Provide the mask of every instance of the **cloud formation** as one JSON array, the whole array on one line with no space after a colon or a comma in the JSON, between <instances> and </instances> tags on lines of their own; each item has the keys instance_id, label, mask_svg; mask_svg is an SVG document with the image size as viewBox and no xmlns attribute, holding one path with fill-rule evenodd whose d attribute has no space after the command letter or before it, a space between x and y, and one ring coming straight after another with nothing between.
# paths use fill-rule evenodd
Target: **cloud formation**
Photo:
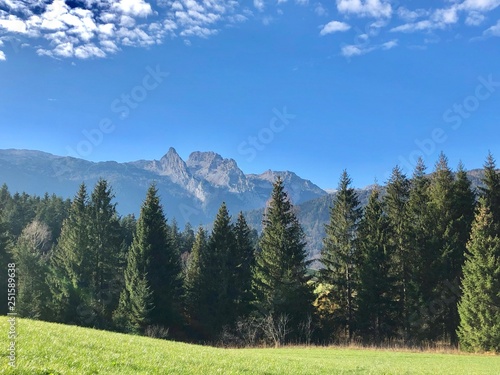
<instances>
[{"instance_id":1,"label":"cloud formation","mask_svg":"<svg viewBox=\"0 0 500 375\"><path fill-rule=\"evenodd\" d=\"M398 46L398 42L397 38L392 40L388 41L381 44L374 45L364 44L356 44L346 45L341 48L341 55L344 57L349 58L366 54L373 51L378 50L388 50L394 48Z\"/></svg>"},{"instance_id":2,"label":"cloud formation","mask_svg":"<svg viewBox=\"0 0 500 375\"><path fill-rule=\"evenodd\" d=\"M300 7L300 12L307 12L318 19L319 37L335 33L343 33L344 43L340 53L345 56L362 55L376 49L382 49L384 35L398 33L431 33L444 32L460 26L474 28L480 38L498 36L498 26L491 23L490 13L500 7L500 0L446 0L425 8L419 2L413 9L410 2L405 3L392 0L339 0L324 2L305 0L248 0L244 1L232 0L76 0L69 1L58 0L0 0L0 62L8 59L6 41L35 49L38 55L56 58L75 58L79 59L102 58L118 53L125 47L147 47L160 44L172 38L182 38L187 46L191 45L192 38L209 38L253 18L259 20L262 25L277 24L281 17L287 17L292 6ZM324 16L330 16L333 20L325 24ZM316 34L315 28L309 31Z\"/></svg>"},{"instance_id":3,"label":"cloud formation","mask_svg":"<svg viewBox=\"0 0 500 375\"><path fill-rule=\"evenodd\" d=\"M500 6L500 0L465 0L463 1L453 1L448 7L433 9L420 9L412 10L402 7L398 8L398 15L404 20L408 22L392 28L391 32L401 32L408 33L422 31L428 31L441 29L445 29L459 22L461 15L465 16L465 25L470 26L478 26L485 20L485 13L489 12ZM419 17L424 19L416 21Z\"/></svg>"},{"instance_id":4,"label":"cloud formation","mask_svg":"<svg viewBox=\"0 0 500 375\"><path fill-rule=\"evenodd\" d=\"M484 35L489 36L493 36L500 37L500 19L495 25L490 27L484 31Z\"/></svg>"},{"instance_id":5,"label":"cloud formation","mask_svg":"<svg viewBox=\"0 0 500 375\"><path fill-rule=\"evenodd\" d=\"M373 17L377 18L382 17L390 17L392 14L392 6L388 1L380 0L337 0L336 2L339 13L344 14L351 14L363 17Z\"/></svg>"},{"instance_id":6,"label":"cloud formation","mask_svg":"<svg viewBox=\"0 0 500 375\"><path fill-rule=\"evenodd\" d=\"M72 1L56 0L52 2L38 1L0 0L0 40L14 37L25 40L38 39L47 41L37 49L37 54L59 58L73 57L81 59L105 57L118 52L123 46L143 47L162 43L166 37L200 37L205 38L215 34L223 24L245 22L248 11L240 7L236 0L159 0L155 2L149 2L142 0L88 0ZM1 55L5 60L5 55L3 51Z\"/></svg>"},{"instance_id":7,"label":"cloud formation","mask_svg":"<svg viewBox=\"0 0 500 375\"><path fill-rule=\"evenodd\" d=\"M327 24L321 29L320 34L322 36L333 33L337 32L341 32L349 30L352 27L346 23L337 21L332 21Z\"/></svg>"}]
</instances>

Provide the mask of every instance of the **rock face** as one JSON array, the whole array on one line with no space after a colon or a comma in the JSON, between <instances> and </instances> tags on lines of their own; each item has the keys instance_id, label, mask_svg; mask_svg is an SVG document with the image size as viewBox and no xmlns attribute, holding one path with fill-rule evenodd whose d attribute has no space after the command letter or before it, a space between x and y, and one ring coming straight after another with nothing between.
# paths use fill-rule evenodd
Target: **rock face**
<instances>
[{"instance_id":1,"label":"rock face","mask_svg":"<svg viewBox=\"0 0 500 375\"><path fill-rule=\"evenodd\" d=\"M53 193L66 197L73 197L80 183L85 182L90 190L99 178L108 179L115 193L118 211L122 214L133 213L138 214L149 184L153 182L157 185L167 217L171 219L175 217L180 226L188 222L195 226L212 222L221 203L225 201L232 215L236 215L240 211L247 211L263 208L270 196L273 181L281 175L294 203L299 204L328 194L311 182L303 179L292 172L267 171L259 175L252 174L246 175L233 159L226 159L214 152L191 152L186 162L181 158L173 147L159 160L142 160L128 163L106 162L96 163L70 157L63 157L37 151L23 150L0 150L0 183L6 183L11 191L24 191L28 193L42 195L46 192Z\"/></svg>"}]
</instances>

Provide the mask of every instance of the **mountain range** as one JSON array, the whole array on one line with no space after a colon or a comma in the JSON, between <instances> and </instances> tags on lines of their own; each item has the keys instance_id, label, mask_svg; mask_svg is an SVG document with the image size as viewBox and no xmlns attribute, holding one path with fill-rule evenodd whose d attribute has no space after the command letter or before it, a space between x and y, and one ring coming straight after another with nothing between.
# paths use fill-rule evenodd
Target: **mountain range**
<instances>
[{"instance_id":1,"label":"mountain range","mask_svg":"<svg viewBox=\"0 0 500 375\"><path fill-rule=\"evenodd\" d=\"M198 151L191 153L185 162L172 147L166 154L158 160L144 160L122 163L112 161L104 162L92 162L77 158L58 156L39 151L10 149L0 151L0 184L6 183L11 191L25 192L31 194L42 195L47 192L71 199L76 193L80 184L84 181L89 191L100 178L106 179L113 189L118 212L122 215L133 213L138 216L149 185L154 182L158 189L166 216L171 221L174 217L181 229L188 221L192 226L202 225L209 226L214 221L218 208L225 201L230 213L234 218L239 211L244 211L249 225L260 231L265 206L271 194L273 181L279 176L283 179L285 188L290 196L306 235L309 258L318 258L321 247L322 239L325 235L324 226L329 221L329 210L335 198L335 190L326 192L310 181L301 178L291 171L274 171L268 170L260 174L245 174L233 159L227 159L214 152L202 152ZM478 169L467 172L474 187L480 186L483 170ZM356 190L362 205L366 204L373 185Z\"/></svg>"},{"instance_id":2,"label":"mountain range","mask_svg":"<svg viewBox=\"0 0 500 375\"><path fill-rule=\"evenodd\" d=\"M38 151L9 149L0 151L0 183L6 183L11 191L24 191L30 194L42 195L46 192L57 194L65 198L72 198L76 193L80 184L84 181L89 191L100 177L106 179L112 187L116 198L118 212L122 215L132 213L138 215L148 187L153 181L158 188L166 215L170 219L175 218L180 227L189 221L193 226L212 222L220 205L224 201L233 215L241 211L250 211L264 207L272 190L272 185L277 176L281 176L293 202L299 204L328 194L310 181L301 178L291 171L267 171L261 174L244 174L234 159L227 159L214 152L192 152L185 162L172 147L166 154L158 160L142 160L124 163L112 162L92 162L77 158L58 156Z\"/></svg>"}]
</instances>

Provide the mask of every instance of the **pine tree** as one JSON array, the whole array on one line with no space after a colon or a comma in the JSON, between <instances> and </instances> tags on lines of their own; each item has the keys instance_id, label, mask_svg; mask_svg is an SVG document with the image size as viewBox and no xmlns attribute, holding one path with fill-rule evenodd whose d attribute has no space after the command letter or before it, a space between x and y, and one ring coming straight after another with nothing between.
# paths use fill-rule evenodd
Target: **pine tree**
<instances>
[{"instance_id":1,"label":"pine tree","mask_svg":"<svg viewBox=\"0 0 500 375\"><path fill-rule=\"evenodd\" d=\"M50 272L48 276L48 281L52 294L53 302L51 306L53 319L60 322L84 325L89 325L94 316L93 312L88 307L89 299L84 291L90 284L90 277L93 265L89 256L92 244L89 240L88 231L89 216L88 211L88 197L85 184L82 183L71 205L67 219L63 223L59 240L50 258Z\"/></svg>"},{"instance_id":2,"label":"pine tree","mask_svg":"<svg viewBox=\"0 0 500 375\"><path fill-rule=\"evenodd\" d=\"M482 181L484 185L483 187L480 187L480 191L481 195L486 201L486 203L490 209L491 213L492 213L494 222L500 224L500 173L496 169L496 163L494 158L492 154L488 153L487 159L484 165L484 177Z\"/></svg>"},{"instance_id":3,"label":"pine tree","mask_svg":"<svg viewBox=\"0 0 500 375\"><path fill-rule=\"evenodd\" d=\"M211 234L208 239L207 244L207 251L201 254L201 277L203 288L201 302L205 307L205 315L201 322L210 339L214 339L221 331L222 327L226 325L230 326L234 324L237 318L236 303L237 296L234 295L235 271L233 268L233 257L236 246L236 240L233 226L225 203L222 203L215 220Z\"/></svg>"},{"instance_id":4,"label":"pine tree","mask_svg":"<svg viewBox=\"0 0 500 375\"><path fill-rule=\"evenodd\" d=\"M462 290L463 294L458 307L460 319L460 325L458 329L458 335L461 347L469 351L491 351L500 352L500 238L498 234L498 226L489 207L490 200L482 198L472 227L471 238L467 246L468 252L463 269Z\"/></svg>"},{"instance_id":5,"label":"pine tree","mask_svg":"<svg viewBox=\"0 0 500 375\"><path fill-rule=\"evenodd\" d=\"M151 185L141 209L132 243L128 253L127 264L125 271L125 287L121 293L119 306L114 317L117 324L138 332L143 333L147 325L158 325L171 328L174 332L180 328L180 304L182 289L182 282L179 256L172 246L165 217L160 202L156 186Z\"/></svg>"},{"instance_id":6,"label":"pine tree","mask_svg":"<svg viewBox=\"0 0 500 375\"><path fill-rule=\"evenodd\" d=\"M379 199L380 193L378 187L372 191L362 219L359 225L357 246L358 245L360 255L359 266L359 281L358 292L356 297L358 301L357 322L358 329L362 337L366 340L378 343L393 336L394 328L394 312L395 308L394 293L395 280L391 275L390 269L392 265L387 238L387 231L388 223L383 211L382 205Z\"/></svg>"},{"instance_id":7,"label":"pine tree","mask_svg":"<svg viewBox=\"0 0 500 375\"><path fill-rule=\"evenodd\" d=\"M234 271L234 281L230 289L231 298L236 302L236 316L239 318L246 316L250 313L250 305L252 297L251 291L252 269L254 267L255 257L254 248L251 239L251 231L242 212L240 212L237 219L234 229L236 244L230 259L231 263L230 269Z\"/></svg>"},{"instance_id":8,"label":"pine tree","mask_svg":"<svg viewBox=\"0 0 500 375\"><path fill-rule=\"evenodd\" d=\"M391 275L397 279L397 295L396 300L398 304L396 320L400 333L404 338L408 338L410 327L410 317L411 311L408 306L410 305L410 284L413 276L411 272L411 265L409 251L409 239L410 233L408 211L408 203L410 191L410 182L399 166L395 167L387 184L386 191L383 201L386 214L389 222L388 233L390 252L393 255Z\"/></svg>"},{"instance_id":9,"label":"pine tree","mask_svg":"<svg viewBox=\"0 0 500 375\"><path fill-rule=\"evenodd\" d=\"M351 339L355 328L355 318L357 309L355 295L357 291L359 275L356 270L359 263L359 252L356 246L357 229L361 215L361 209L357 194L351 186L351 180L345 169L341 176L337 193L330 211L330 222L326 226L326 236L321 256L321 260L325 268L321 270L321 281L325 284L331 285L334 302L337 307L332 318L334 326L343 331L348 339Z\"/></svg>"},{"instance_id":10,"label":"pine tree","mask_svg":"<svg viewBox=\"0 0 500 375\"><path fill-rule=\"evenodd\" d=\"M286 315L290 320L290 325L295 327L303 321L311 312L313 298L311 289L308 284L306 252L303 232L287 194L284 190L283 182L279 176L274 184L271 199L266 209L263 221L263 230L259 245L260 250L257 254L255 266L253 270L252 287L254 298L253 302L257 314L262 318L269 317L276 319Z\"/></svg>"},{"instance_id":11,"label":"pine tree","mask_svg":"<svg viewBox=\"0 0 500 375\"><path fill-rule=\"evenodd\" d=\"M455 343L456 339L455 333L458 323L458 315L455 303L445 302L441 296L445 287L445 283L451 283L457 280L460 275L464 257L464 245L459 243L460 236L457 225L459 218L457 212L457 196L458 190L454 189L456 185L453 174L448 165L447 157L442 152L436 164L429 189L430 203L430 210L433 217L433 243L432 247L437 257L437 267L433 270L435 277L435 282L433 286L434 300L443 300L442 304L434 304L434 311L431 312L434 318L430 331L434 333L433 340L440 338Z\"/></svg>"},{"instance_id":12,"label":"pine tree","mask_svg":"<svg viewBox=\"0 0 500 375\"><path fill-rule=\"evenodd\" d=\"M411 338L418 340L424 340L430 336L429 330L431 317L428 313L427 303L435 297L432 293L436 281L437 254L433 251L432 220L429 210L430 201L429 192L430 179L426 175L426 167L423 160L419 158L412 177L407 209L408 215L408 272L409 278L406 308L409 312L409 320L408 333Z\"/></svg>"},{"instance_id":13,"label":"pine tree","mask_svg":"<svg viewBox=\"0 0 500 375\"><path fill-rule=\"evenodd\" d=\"M454 251L450 260L450 269L449 282L458 285L463 276L462 271L467 251L466 246L470 239L471 228L474 220L474 216L476 197L475 191L471 188L471 182L468 178L464 167L461 162L458 167L453 186L453 193L452 214L453 220L452 225L453 237L452 247ZM445 320L445 329L449 337L452 344L458 344L458 339L456 331L460 321L457 305L459 293L453 293L447 305L449 314Z\"/></svg>"},{"instance_id":14,"label":"pine tree","mask_svg":"<svg viewBox=\"0 0 500 375\"><path fill-rule=\"evenodd\" d=\"M120 257L122 241L120 224L116 210L116 204L112 202L114 195L106 180L100 179L94 188L88 206L88 239L91 244L90 250L86 255L91 262L90 276L88 291L90 299L89 307L95 311L96 319L92 324L97 327L106 327L111 324L112 312L116 309L122 285L123 270L120 266Z\"/></svg>"},{"instance_id":15,"label":"pine tree","mask_svg":"<svg viewBox=\"0 0 500 375\"><path fill-rule=\"evenodd\" d=\"M200 321L204 313L201 299L204 288L201 272L201 259L206 257L207 247L207 235L204 229L200 226L197 231L194 243L189 256L184 284L184 299L185 311L189 325L196 330L201 331Z\"/></svg>"}]
</instances>

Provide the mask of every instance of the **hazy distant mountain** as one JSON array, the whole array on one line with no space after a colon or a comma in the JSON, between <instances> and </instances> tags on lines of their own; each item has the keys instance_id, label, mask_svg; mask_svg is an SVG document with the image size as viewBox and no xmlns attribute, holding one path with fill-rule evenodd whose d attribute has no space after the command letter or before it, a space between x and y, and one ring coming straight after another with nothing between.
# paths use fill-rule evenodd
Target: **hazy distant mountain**
<instances>
[{"instance_id":1,"label":"hazy distant mountain","mask_svg":"<svg viewBox=\"0 0 500 375\"><path fill-rule=\"evenodd\" d=\"M235 215L240 211L249 211L264 207L270 195L273 182L278 175L282 177L293 201L299 204L328 194L311 182L303 179L292 172L287 171L283 172L267 171L259 175L242 173L234 159L226 159L214 152L193 152L185 162L172 147L160 160L143 160L125 163L109 162L92 162L70 157L63 157L37 151L21 150L0 150L0 183L6 183L11 191L26 191L27 193L41 195L47 192L70 198L74 196L80 183L85 182L90 190L99 178L107 179L115 192L118 211L122 214L134 213L138 214L149 184L154 181L158 188L167 217L171 219L175 217L181 227L188 221L194 226L212 222L221 203L225 201L231 213Z\"/></svg>"}]
</instances>

